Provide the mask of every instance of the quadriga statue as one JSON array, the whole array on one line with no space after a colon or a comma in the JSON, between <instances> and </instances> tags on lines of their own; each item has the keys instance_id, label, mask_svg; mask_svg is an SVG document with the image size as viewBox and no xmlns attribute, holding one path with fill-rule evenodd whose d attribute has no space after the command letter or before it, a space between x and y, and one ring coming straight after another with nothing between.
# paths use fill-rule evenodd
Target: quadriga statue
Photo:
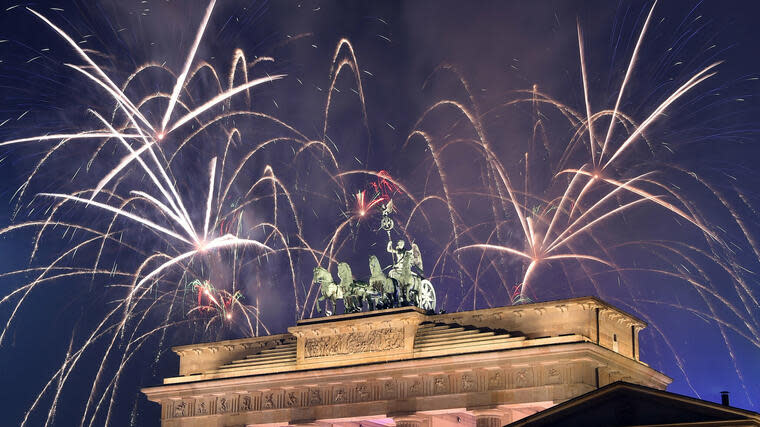
<instances>
[{"instance_id":1,"label":"quadriga statue","mask_svg":"<svg viewBox=\"0 0 760 427\"><path fill-rule=\"evenodd\" d=\"M411 243L411 249L406 250L404 240L398 240L395 246L390 241L387 246L387 251L393 253L394 263L386 276L377 257L373 254L369 259L370 278L367 282L355 279L348 263L340 262L337 267L338 282L336 283L329 271L321 267L315 267L312 283L320 283L320 294L317 300L317 311L321 312L320 303L324 300L328 316L335 312L337 299L343 300L346 313L354 313L362 310L366 301L369 310L381 309L412 305L434 312L436 305L436 296L432 283L423 276L421 253L416 243ZM328 309L331 302L332 310Z\"/></svg>"}]
</instances>

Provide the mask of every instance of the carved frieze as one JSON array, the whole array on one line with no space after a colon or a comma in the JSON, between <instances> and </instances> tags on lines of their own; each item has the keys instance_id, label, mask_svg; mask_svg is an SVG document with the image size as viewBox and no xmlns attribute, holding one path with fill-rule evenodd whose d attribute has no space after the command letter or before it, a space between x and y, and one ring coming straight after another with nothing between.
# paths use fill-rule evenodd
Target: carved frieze
<instances>
[{"instance_id":1,"label":"carved frieze","mask_svg":"<svg viewBox=\"0 0 760 427\"><path fill-rule=\"evenodd\" d=\"M435 394L443 394L449 392L449 381L447 376L442 375L440 376L436 376L433 381L433 390Z\"/></svg>"},{"instance_id":2,"label":"carved frieze","mask_svg":"<svg viewBox=\"0 0 760 427\"><path fill-rule=\"evenodd\" d=\"M310 358L372 352L377 352L393 350L403 347L404 341L404 333L403 329L397 328L386 328L384 329L352 332L344 335L320 336L321 337L306 338L304 345L304 358Z\"/></svg>"},{"instance_id":3,"label":"carved frieze","mask_svg":"<svg viewBox=\"0 0 760 427\"><path fill-rule=\"evenodd\" d=\"M235 395L199 396L192 399L176 400L168 405L166 416L172 418L195 416L206 416L279 409L291 409L329 405L352 404L382 400L393 400L406 397L413 398L461 393L475 393L479 391L513 389L550 385L563 384L571 379L573 370L568 366L554 364L539 366L519 366L506 369L493 367L480 370L468 370L456 372L442 372L395 378L389 377L375 380L337 384L322 388L312 385L295 386L293 388L257 391L253 390ZM621 372L616 371L608 372L604 371L604 379L612 380L623 376Z\"/></svg>"},{"instance_id":4,"label":"carved frieze","mask_svg":"<svg viewBox=\"0 0 760 427\"><path fill-rule=\"evenodd\" d=\"M470 373L466 373L461 376L460 383L461 390L465 392L474 391L476 387L476 383L474 375Z\"/></svg>"},{"instance_id":5,"label":"carved frieze","mask_svg":"<svg viewBox=\"0 0 760 427\"><path fill-rule=\"evenodd\" d=\"M187 415L188 411L188 403L183 400L175 402L173 412L173 417L183 417Z\"/></svg>"},{"instance_id":6,"label":"carved frieze","mask_svg":"<svg viewBox=\"0 0 760 427\"><path fill-rule=\"evenodd\" d=\"M366 401L370 399L370 390L367 384L360 384L355 387L356 397L357 401Z\"/></svg>"},{"instance_id":7,"label":"carved frieze","mask_svg":"<svg viewBox=\"0 0 760 427\"><path fill-rule=\"evenodd\" d=\"M310 389L309 392L309 404L310 406L321 405L322 403L322 397L321 393L319 389L315 388L316 389Z\"/></svg>"},{"instance_id":8,"label":"carved frieze","mask_svg":"<svg viewBox=\"0 0 760 427\"><path fill-rule=\"evenodd\" d=\"M560 384L562 381L562 374L561 370L557 367L548 367L545 372L546 384Z\"/></svg>"},{"instance_id":9,"label":"carved frieze","mask_svg":"<svg viewBox=\"0 0 760 427\"><path fill-rule=\"evenodd\" d=\"M505 378L501 371L502 370L497 370L489 372L488 377L488 389L490 390L501 389L505 387Z\"/></svg>"},{"instance_id":10,"label":"carved frieze","mask_svg":"<svg viewBox=\"0 0 760 427\"><path fill-rule=\"evenodd\" d=\"M240 411L250 411L253 409L251 396L247 395L244 395L240 397L239 404Z\"/></svg>"},{"instance_id":11,"label":"carved frieze","mask_svg":"<svg viewBox=\"0 0 760 427\"><path fill-rule=\"evenodd\" d=\"M342 387L336 387L333 391L333 402L336 403L346 403L347 399L347 394L345 388L341 386Z\"/></svg>"},{"instance_id":12,"label":"carved frieze","mask_svg":"<svg viewBox=\"0 0 760 427\"><path fill-rule=\"evenodd\" d=\"M196 412L195 410L196 415L205 415L209 413L209 408L207 402L203 400L196 402Z\"/></svg>"},{"instance_id":13,"label":"carved frieze","mask_svg":"<svg viewBox=\"0 0 760 427\"><path fill-rule=\"evenodd\" d=\"M419 378L413 378L408 381L408 395L411 396L418 396L422 394L422 387L423 389L422 380Z\"/></svg>"},{"instance_id":14,"label":"carved frieze","mask_svg":"<svg viewBox=\"0 0 760 427\"><path fill-rule=\"evenodd\" d=\"M217 402L217 412L220 413L225 413L231 411L232 402L229 398L225 397L220 397Z\"/></svg>"},{"instance_id":15,"label":"carved frieze","mask_svg":"<svg viewBox=\"0 0 760 427\"><path fill-rule=\"evenodd\" d=\"M264 409L271 409L275 408L275 404L274 400L275 398L274 393L270 392L268 392L263 395L263 403L262 405Z\"/></svg>"},{"instance_id":16,"label":"carved frieze","mask_svg":"<svg viewBox=\"0 0 760 427\"><path fill-rule=\"evenodd\" d=\"M383 397L387 399L395 398L396 394L396 385L395 381L389 380L384 383L383 388Z\"/></svg>"},{"instance_id":17,"label":"carved frieze","mask_svg":"<svg viewBox=\"0 0 760 427\"><path fill-rule=\"evenodd\" d=\"M286 394L285 405L288 407L293 407L298 406L298 396L296 391L288 391Z\"/></svg>"},{"instance_id":18,"label":"carved frieze","mask_svg":"<svg viewBox=\"0 0 760 427\"><path fill-rule=\"evenodd\" d=\"M529 387L534 386L534 374L532 368L522 368L513 372L513 384L515 388Z\"/></svg>"}]
</instances>

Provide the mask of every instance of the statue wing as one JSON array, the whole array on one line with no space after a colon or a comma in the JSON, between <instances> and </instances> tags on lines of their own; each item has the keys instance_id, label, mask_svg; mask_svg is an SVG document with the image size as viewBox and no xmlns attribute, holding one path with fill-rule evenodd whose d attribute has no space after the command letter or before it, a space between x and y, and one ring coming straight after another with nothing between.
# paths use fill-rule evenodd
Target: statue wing
<instances>
[{"instance_id":1,"label":"statue wing","mask_svg":"<svg viewBox=\"0 0 760 427\"><path fill-rule=\"evenodd\" d=\"M412 243L412 265L416 266L420 271L424 271L420 249L416 243Z\"/></svg>"}]
</instances>

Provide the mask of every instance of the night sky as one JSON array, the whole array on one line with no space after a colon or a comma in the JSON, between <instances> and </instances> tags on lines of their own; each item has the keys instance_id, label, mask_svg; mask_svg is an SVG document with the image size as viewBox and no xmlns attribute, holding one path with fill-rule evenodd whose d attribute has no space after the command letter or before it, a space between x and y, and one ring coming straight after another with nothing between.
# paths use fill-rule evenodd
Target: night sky
<instances>
[{"instance_id":1,"label":"night sky","mask_svg":"<svg viewBox=\"0 0 760 427\"><path fill-rule=\"evenodd\" d=\"M444 195L439 170L446 175L462 238L453 247L489 242L521 249L519 219L493 197L504 189L483 184L495 175L465 143L447 148L438 170L421 137L406 138L416 129L425 129L438 143L475 137L471 126L453 109L425 111L441 100L456 100L478 112L496 156L518 187L538 196L531 202L519 195L529 213L552 209L536 200L557 197L559 159L575 131L549 103L511 102L540 92L586 116L576 23L583 32L590 102L594 112L613 108L651 1L382 1L218 1L196 56L220 71L224 85L235 49L242 49L248 59L273 57L250 68L251 78L286 73L284 79L254 87L250 110L271 114L314 140L323 140L324 113L334 51L342 37L349 40L356 54L367 111L363 114L355 80L348 70L337 77L325 142L345 170L386 171L413 196ZM640 141L609 174L623 180L646 172L666 187L647 186L683 209L721 239L718 245L685 219L652 204L625 211L570 249L614 261L614 267L592 262L549 262L536 271L524 296L531 302L594 294L651 324L640 336L641 360L674 379L669 391L719 402L719 391L730 390L733 406L760 411L760 277L758 209L758 157L760 50L759 6L747 1L668 2L657 3L619 109L640 125L657 106L696 73L718 60L717 73L676 101L646 132L646 144ZM66 64L85 63L52 29L24 8L34 8L73 37L119 86L140 65L153 62L180 72L207 5L204 1L117 0L4 3L0 16L0 141L99 128L88 108L110 116L115 104L104 92ZM0 319L10 322L0 344L0 406L4 425L18 425L52 377L52 384L28 419L29 425L42 425L52 409L60 366L126 294L117 277L87 275L46 281L29 293L13 315L23 291L0 302ZM145 340L135 349L119 339L104 362L112 330L90 347L67 375L56 404L53 425L79 424L92 389L108 397L92 425L104 425L109 399L113 398L111 425L158 425L159 410L137 391L177 372L177 359L170 346L249 336L249 329L187 314L193 297L168 307L148 305L173 285L184 296L188 279L175 271L146 300L138 335L170 320L176 325ZM516 256L488 253L485 268L481 249L448 253L453 236L449 210L425 204L405 231L419 243L442 309L451 311L511 304L527 265ZM44 219L53 201L33 195L42 192L72 193L93 187L126 154L111 145L87 168L95 144L71 144L48 160L19 197L18 189L57 140L0 146L0 227ZM349 175L338 190L323 171L328 157L287 148L263 152L249 163L231 192L241 197L270 164L291 193L304 229L301 235L315 250L326 250L331 232L354 213L355 192L372 189L374 175ZM236 262L227 253L201 261L197 273L219 284L237 280L245 304L257 306L270 333L282 332L313 305L314 294L307 292L315 259L302 253L294 257L295 276L281 255ZM0 233L0 274L0 298L12 294L40 273L9 273L30 267L43 267L89 236L59 228L45 235L31 263L37 227ZM210 154L222 145L217 140L185 149L171 171L188 206L205 206ZM379 213L349 223L334 256L350 261L356 276L367 276L366 257L371 253L384 254L385 235L376 231ZM134 271L144 257L171 246L134 223L121 221L127 242L146 252L108 247L102 268ZM58 218L104 230L112 217L78 204L64 206ZM148 74L136 82L129 97L171 91L173 81L164 74ZM282 134L270 124L229 119L217 127L238 127L255 142ZM271 219L272 202L262 201L234 220L251 227ZM219 91L207 73L187 93L198 105ZM87 247L65 258L63 266L91 266L97 250ZM128 191L144 184L145 176L132 167L119 183ZM399 195L396 223L404 223L415 206ZM122 370L115 393L110 387L126 347L135 351ZM294 245L297 226L286 212L279 223ZM148 121L160 123L165 103L146 107ZM248 108L240 94L226 108ZM229 218L211 229L230 231ZM634 199L612 198L620 206ZM221 206L233 209L240 198ZM194 224L204 217L191 211ZM530 154L525 188L526 152Z\"/></svg>"}]
</instances>

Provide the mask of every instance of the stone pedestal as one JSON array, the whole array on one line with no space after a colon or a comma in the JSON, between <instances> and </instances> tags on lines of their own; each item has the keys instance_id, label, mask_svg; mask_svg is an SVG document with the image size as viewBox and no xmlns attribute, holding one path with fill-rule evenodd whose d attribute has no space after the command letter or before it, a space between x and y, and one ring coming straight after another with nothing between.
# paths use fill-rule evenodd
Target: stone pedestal
<instances>
[{"instance_id":1,"label":"stone pedestal","mask_svg":"<svg viewBox=\"0 0 760 427\"><path fill-rule=\"evenodd\" d=\"M359 313L320 318L300 320L296 326L287 329L297 340L296 364L303 369L323 368L361 363L386 362L407 359L413 356L417 328L426 318L422 310L415 307L405 307L372 313Z\"/></svg>"}]
</instances>

